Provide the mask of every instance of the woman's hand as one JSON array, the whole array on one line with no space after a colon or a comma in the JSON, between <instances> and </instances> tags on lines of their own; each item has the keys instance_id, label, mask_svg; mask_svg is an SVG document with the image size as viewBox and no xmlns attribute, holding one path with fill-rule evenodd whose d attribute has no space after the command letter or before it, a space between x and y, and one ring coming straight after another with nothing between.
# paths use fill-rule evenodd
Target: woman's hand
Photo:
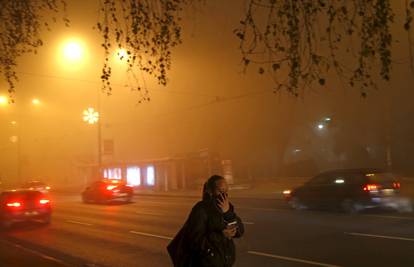
<instances>
[{"instance_id":1,"label":"woman's hand","mask_svg":"<svg viewBox=\"0 0 414 267\"><path fill-rule=\"evenodd\" d=\"M229 196L225 193L221 193L217 199L217 203L218 207L222 210L223 213L226 213L230 208L230 203L228 197Z\"/></svg>"},{"instance_id":2,"label":"woman's hand","mask_svg":"<svg viewBox=\"0 0 414 267\"><path fill-rule=\"evenodd\" d=\"M227 228L222 231L225 237L229 239L231 239L236 235L237 231L237 227L233 227L231 228Z\"/></svg>"}]
</instances>

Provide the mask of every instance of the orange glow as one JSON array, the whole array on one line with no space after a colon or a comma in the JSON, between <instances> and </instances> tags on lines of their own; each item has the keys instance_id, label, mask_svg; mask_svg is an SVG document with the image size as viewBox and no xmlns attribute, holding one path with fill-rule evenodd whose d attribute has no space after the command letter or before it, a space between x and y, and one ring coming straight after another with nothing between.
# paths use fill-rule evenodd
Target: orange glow
<instances>
[{"instance_id":1,"label":"orange glow","mask_svg":"<svg viewBox=\"0 0 414 267\"><path fill-rule=\"evenodd\" d=\"M9 100L8 99L6 96L0 96L0 105L4 106L7 105Z\"/></svg>"}]
</instances>

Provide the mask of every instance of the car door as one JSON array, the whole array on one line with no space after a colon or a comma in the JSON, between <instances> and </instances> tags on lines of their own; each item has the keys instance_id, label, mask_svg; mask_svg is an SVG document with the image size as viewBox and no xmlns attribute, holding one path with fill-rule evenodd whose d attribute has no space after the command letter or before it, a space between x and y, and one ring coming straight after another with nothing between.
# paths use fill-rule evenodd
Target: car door
<instances>
[{"instance_id":1,"label":"car door","mask_svg":"<svg viewBox=\"0 0 414 267\"><path fill-rule=\"evenodd\" d=\"M329 185L329 181L330 177L329 174L322 174L317 176L312 179L304 186L302 194L304 203L309 206L314 208L317 207L321 207L325 206L327 202L326 197L327 192L327 188Z\"/></svg>"},{"instance_id":2,"label":"car door","mask_svg":"<svg viewBox=\"0 0 414 267\"><path fill-rule=\"evenodd\" d=\"M328 183L330 184L326 188L325 196L327 207L331 208L335 208L345 199L349 196L349 193L353 185L353 181L352 177L348 174L344 173L331 173Z\"/></svg>"}]
</instances>

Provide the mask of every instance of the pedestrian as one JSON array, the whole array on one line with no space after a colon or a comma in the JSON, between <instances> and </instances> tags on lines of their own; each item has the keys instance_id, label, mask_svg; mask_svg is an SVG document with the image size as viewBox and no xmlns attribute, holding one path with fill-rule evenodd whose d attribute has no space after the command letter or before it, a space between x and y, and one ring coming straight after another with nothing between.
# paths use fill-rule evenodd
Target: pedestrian
<instances>
[{"instance_id":1,"label":"pedestrian","mask_svg":"<svg viewBox=\"0 0 414 267\"><path fill-rule=\"evenodd\" d=\"M182 228L168 246L167 249L175 267L230 267L234 265L235 261L235 245L233 239L241 237L244 232L244 227L242 221L236 214L233 206L230 202L228 195L228 184L222 176L214 175L204 183L202 200L197 203L192 209L190 215Z\"/></svg>"}]
</instances>

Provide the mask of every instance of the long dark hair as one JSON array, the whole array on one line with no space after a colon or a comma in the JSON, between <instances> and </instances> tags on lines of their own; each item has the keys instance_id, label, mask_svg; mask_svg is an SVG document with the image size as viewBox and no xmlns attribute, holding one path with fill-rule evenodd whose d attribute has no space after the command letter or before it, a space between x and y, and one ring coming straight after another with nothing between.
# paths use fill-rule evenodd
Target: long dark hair
<instances>
[{"instance_id":1,"label":"long dark hair","mask_svg":"<svg viewBox=\"0 0 414 267\"><path fill-rule=\"evenodd\" d=\"M203 201L208 201L212 200L214 191L215 190L217 185L216 186L217 181L224 179L225 178L219 175L213 175L204 183L202 197Z\"/></svg>"}]
</instances>

